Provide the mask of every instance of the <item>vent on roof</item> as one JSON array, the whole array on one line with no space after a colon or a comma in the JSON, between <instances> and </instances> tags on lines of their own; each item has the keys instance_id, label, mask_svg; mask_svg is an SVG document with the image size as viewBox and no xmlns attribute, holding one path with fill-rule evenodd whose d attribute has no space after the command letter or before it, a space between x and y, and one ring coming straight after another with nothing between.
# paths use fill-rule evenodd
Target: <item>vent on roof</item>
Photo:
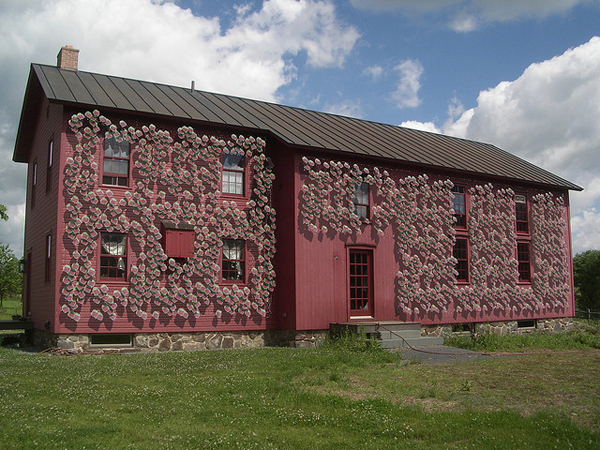
<instances>
[{"instance_id":1,"label":"vent on roof","mask_svg":"<svg viewBox=\"0 0 600 450\"><path fill-rule=\"evenodd\" d=\"M60 69L64 69L78 71L78 57L79 49L74 49L71 45L67 45L62 47L57 56L57 67Z\"/></svg>"}]
</instances>

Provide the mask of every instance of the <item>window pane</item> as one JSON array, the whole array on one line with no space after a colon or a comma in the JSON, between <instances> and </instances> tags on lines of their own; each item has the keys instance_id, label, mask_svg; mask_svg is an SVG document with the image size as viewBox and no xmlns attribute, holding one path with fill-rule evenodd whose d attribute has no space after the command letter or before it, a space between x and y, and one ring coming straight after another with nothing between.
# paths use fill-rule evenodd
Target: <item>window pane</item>
<instances>
[{"instance_id":1,"label":"window pane","mask_svg":"<svg viewBox=\"0 0 600 450\"><path fill-rule=\"evenodd\" d=\"M363 218L367 218L368 214L368 207L363 205L357 205L356 208L356 213L358 217Z\"/></svg>"},{"instance_id":2,"label":"window pane","mask_svg":"<svg viewBox=\"0 0 600 450\"><path fill-rule=\"evenodd\" d=\"M223 170L223 180L222 187L223 193L226 193L243 195L243 172L239 172L227 171Z\"/></svg>"},{"instance_id":3,"label":"window pane","mask_svg":"<svg viewBox=\"0 0 600 450\"><path fill-rule=\"evenodd\" d=\"M244 277L244 267L245 263L244 258L244 240L223 239L222 258L222 279L228 281L243 281Z\"/></svg>"},{"instance_id":4,"label":"window pane","mask_svg":"<svg viewBox=\"0 0 600 450\"><path fill-rule=\"evenodd\" d=\"M452 206L456 214L465 214L466 209L465 204L465 198L464 194L453 194L452 201Z\"/></svg>"},{"instance_id":5,"label":"window pane","mask_svg":"<svg viewBox=\"0 0 600 450\"><path fill-rule=\"evenodd\" d=\"M105 158L103 163L103 167L104 173L111 173L115 172L112 170L112 159Z\"/></svg>"},{"instance_id":6,"label":"window pane","mask_svg":"<svg viewBox=\"0 0 600 450\"><path fill-rule=\"evenodd\" d=\"M362 182L364 183L359 184L356 189L355 192L354 202L358 204L368 204L368 199L369 187L368 183Z\"/></svg>"},{"instance_id":7,"label":"window pane","mask_svg":"<svg viewBox=\"0 0 600 450\"><path fill-rule=\"evenodd\" d=\"M127 175L128 173L128 161L126 160L118 160L118 161L119 169L118 173L122 175Z\"/></svg>"},{"instance_id":8,"label":"window pane","mask_svg":"<svg viewBox=\"0 0 600 450\"><path fill-rule=\"evenodd\" d=\"M225 154L223 156L223 168L226 169L243 171L243 156L239 155Z\"/></svg>"}]
</instances>

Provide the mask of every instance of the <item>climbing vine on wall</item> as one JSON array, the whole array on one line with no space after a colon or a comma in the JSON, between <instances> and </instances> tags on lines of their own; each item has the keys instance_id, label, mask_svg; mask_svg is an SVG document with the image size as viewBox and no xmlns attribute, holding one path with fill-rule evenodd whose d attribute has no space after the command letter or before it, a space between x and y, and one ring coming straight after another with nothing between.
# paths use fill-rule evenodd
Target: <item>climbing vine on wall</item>
<instances>
[{"instance_id":1,"label":"climbing vine on wall","mask_svg":"<svg viewBox=\"0 0 600 450\"><path fill-rule=\"evenodd\" d=\"M64 168L65 232L71 242L70 263L64 266L62 276L62 312L72 319L79 322L81 306L89 300L92 304L91 316L98 321L117 318L121 306L143 320L159 320L165 317L200 318L211 305L216 317L266 315L275 285L275 274L272 262L275 252L275 210L271 207L272 165L264 153L265 143L263 139L231 135L227 140L197 134L192 127L180 127L175 137L168 131L152 125L135 128L122 121L116 124L96 110L72 115L69 125L77 140L72 156L68 157ZM127 233L131 246L128 285L115 289L97 281L96 264L100 231ZM118 197L112 190L100 185L98 179L98 163L102 136L130 142L133 180L131 188ZM221 156L225 152L244 156L253 179L250 201L222 200L220 190ZM243 239L254 260L245 285L219 285L221 268L218 264L223 238ZM160 223L165 220L192 224L195 233L194 256L182 261L167 257L161 243Z\"/></svg>"},{"instance_id":2,"label":"climbing vine on wall","mask_svg":"<svg viewBox=\"0 0 600 450\"><path fill-rule=\"evenodd\" d=\"M468 236L471 249L469 285L459 286L456 282L455 260L452 255L455 235L451 197L452 182L445 180L430 181L427 175L392 178L386 170L303 157L304 175L299 207L300 222L307 232L327 234L330 239L338 235L343 239L364 233L369 225L381 237L389 229L393 237L398 270L396 280L396 312L416 319L452 311L460 315L470 314L481 317L496 313L510 316L529 311L549 311L568 306L569 292L565 248L562 198L555 199L551 194L540 194L534 198L533 216L534 282L528 287L518 286L518 265L515 254L516 245L514 192L510 189L496 189L490 184L470 188L471 207L469 213ZM370 220L360 219L355 212L352 200L357 185L365 181L372 187L373 201Z\"/></svg>"},{"instance_id":3,"label":"climbing vine on wall","mask_svg":"<svg viewBox=\"0 0 600 450\"><path fill-rule=\"evenodd\" d=\"M570 270L568 264L569 258L563 230L567 229L564 214L564 197L552 195L548 192L539 194L533 197L532 212L533 221L532 240L533 245L536 250L533 259L535 273L534 286L538 299L536 306L540 309L548 309L556 305L567 308L570 290L568 274Z\"/></svg>"}]
</instances>

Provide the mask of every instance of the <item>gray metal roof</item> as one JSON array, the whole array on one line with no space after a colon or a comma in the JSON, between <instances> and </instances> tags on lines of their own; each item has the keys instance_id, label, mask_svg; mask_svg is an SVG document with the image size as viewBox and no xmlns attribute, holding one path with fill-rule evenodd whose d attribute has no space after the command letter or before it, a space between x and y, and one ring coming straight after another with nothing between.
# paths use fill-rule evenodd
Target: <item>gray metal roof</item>
<instances>
[{"instance_id":1,"label":"gray metal roof","mask_svg":"<svg viewBox=\"0 0 600 450\"><path fill-rule=\"evenodd\" d=\"M21 129L28 116L33 117L33 111L27 112L28 96L35 97L43 93L50 101L95 108L117 110L230 126L270 133L289 145L342 152L362 156L375 157L450 170L577 190L582 188L490 144L483 143L353 118L270 103L155 83L80 71L63 70L53 66L32 64L14 156L14 161L26 161L26 139L19 139L25 131Z\"/></svg>"}]
</instances>

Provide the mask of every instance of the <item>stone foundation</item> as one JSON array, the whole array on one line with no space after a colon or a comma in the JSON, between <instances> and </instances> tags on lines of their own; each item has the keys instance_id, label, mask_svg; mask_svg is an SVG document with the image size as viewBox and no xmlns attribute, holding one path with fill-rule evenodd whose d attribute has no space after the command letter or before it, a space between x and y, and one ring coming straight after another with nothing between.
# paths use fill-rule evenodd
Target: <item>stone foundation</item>
<instances>
[{"instance_id":1,"label":"stone foundation","mask_svg":"<svg viewBox=\"0 0 600 450\"><path fill-rule=\"evenodd\" d=\"M218 332L162 333L137 333L131 335L131 344L107 345L92 345L90 335L84 334L64 334L58 335L42 330L33 330L33 345L46 348L56 348L75 353L136 352L186 351L274 347L315 348L327 337L328 330L296 331L276 330L254 331ZM512 321L473 323L467 325L470 331L454 331L451 324L421 326L421 337L441 337L460 334L476 336L484 334L495 334L499 335L544 332L552 333L572 330L574 326L572 318L558 318L554 319L540 319L521 321L521 325L527 325L530 321L534 327L519 327L519 321Z\"/></svg>"},{"instance_id":2,"label":"stone foundation","mask_svg":"<svg viewBox=\"0 0 600 450\"><path fill-rule=\"evenodd\" d=\"M186 351L272 347L279 346L301 348L309 348L316 347L327 335L327 330L309 331L287 331L283 330L220 332L157 333L139 333L131 334L131 344L103 345L93 345L90 335L84 334L63 334L57 335L47 331L39 330L34 330L33 344L40 347L53 348L70 351L74 353L139 352Z\"/></svg>"},{"instance_id":3,"label":"stone foundation","mask_svg":"<svg viewBox=\"0 0 600 450\"><path fill-rule=\"evenodd\" d=\"M454 335L470 335L477 336L485 334L507 335L508 334L526 334L536 332L548 332L553 333L573 330L574 324L572 318L555 318L553 319L535 319L520 321L506 321L475 323L467 324L469 331L453 331L453 324L435 325L422 325L421 330L421 335L439 337ZM526 326L527 322L532 322L534 326L528 327L519 326L520 323Z\"/></svg>"}]
</instances>

